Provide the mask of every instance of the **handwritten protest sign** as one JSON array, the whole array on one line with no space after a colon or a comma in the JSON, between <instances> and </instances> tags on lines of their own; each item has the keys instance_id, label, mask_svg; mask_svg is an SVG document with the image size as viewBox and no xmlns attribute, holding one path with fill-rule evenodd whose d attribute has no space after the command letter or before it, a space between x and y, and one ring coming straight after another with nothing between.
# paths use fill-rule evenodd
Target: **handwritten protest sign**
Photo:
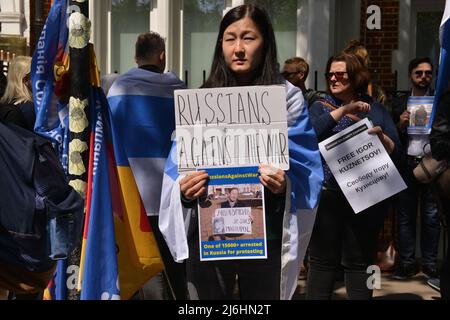
<instances>
[{"instance_id":1,"label":"handwritten protest sign","mask_svg":"<svg viewBox=\"0 0 450 320\"><path fill-rule=\"evenodd\" d=\"M405 189L406 185L382 144L378 137L367 132L372 126L368 119L363 119L339 133L323 141L319 145L320 151L328 165L341 189L356 214L379 202Z\"/></svg>"},{"instance_id":2,"label":"handwritten protest sign","mask_svg":"<svg viewBox=\"0 0 450 320\"><path fill-rule=\"evenodd\" d=\"M223 234L251 234L252 230L251 207L245 207L241 208L228 208L216 209L213 220L214 230L214 235Z\"/></svg>"},{"instance_id":3,"label":"handwritten protest sign","mask_svg":"<svg viewBox=\"0 0 450 320\"><path fill-rule=\"evenodd\" d=\"M285 170L289 170L289 159L286 108L286 94L284 86L262 86L179 90L175 91L176 136L178 168L179 172L206 167L236 167L244 165L258 165L262 163L272 164Z\"/></svg>"},{"instance_id":4,"label":"handwritten protest sign","mask_svg":"<svg viewBox=\"0 0 450 320\"><path fill-rule=\"evenodd\" d=\"M264 192L263 187L258 178L258 167L240 167L238 168L204 168L210 177L209 182L207 196L199 200L199 227L200 261L217 260L244 259L267 259L267 245L264 203Z\"/></svg>"}]
</instances>

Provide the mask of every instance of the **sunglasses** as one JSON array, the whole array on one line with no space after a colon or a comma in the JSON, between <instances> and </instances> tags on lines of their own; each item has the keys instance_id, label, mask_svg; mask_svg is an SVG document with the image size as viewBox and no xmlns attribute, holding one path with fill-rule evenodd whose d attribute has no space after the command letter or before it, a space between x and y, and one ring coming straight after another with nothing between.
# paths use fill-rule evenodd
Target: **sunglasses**
<instances>
[{"instance_id":1,"label":"sunglasses","mask_svg":"<svg viewBox=\"0 0 450 320\"><path fill-rule=\"evenodd\" d=\"M344 79L344 75L348 73L346 72L339 71L337 72L331 72L325 73L325 76L328 81L330 81L333 76L339 81L343 79Z\"/></svg>"},{"instance_id":2,"label":"sunglasses","mask_svg":"<svg viewBox=\"0 0 450 320\"><path fill-rule=\"evenodd\" d=\"M426 76L432 76L432 71L430 70L422 71L424 70L417 70L416 72L415 70L415 75L420 77L423 76L424 72Z\"/></svg>"},{"instance_id":3,"label":"sunglasses","mask_svg":"<svg viewBox=\"0 0 450 320\"><path fill-rule=\"evenodd\" d=\"M282 72L282 75L286 78L291 78L295 75L301 72L299 71L295 72Z\"/></svg>"}]
</instances>

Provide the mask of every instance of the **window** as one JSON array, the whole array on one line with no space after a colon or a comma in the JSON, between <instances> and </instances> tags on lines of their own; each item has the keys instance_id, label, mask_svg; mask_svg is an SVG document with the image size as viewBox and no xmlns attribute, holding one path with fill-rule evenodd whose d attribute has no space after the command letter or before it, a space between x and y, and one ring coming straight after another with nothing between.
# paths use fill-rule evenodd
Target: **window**
<instances>
[{"instance_id":1,"label":"window","mask_svg":"<svg viewBox=\"0 0 450 320\"><path fill-rule=\"evenodd\" d=\"M150 8L151 0L112 0L111 7L111 68L112 72L124 73L131 68L136 66L134 58L135 47L135 43L138 35L149 30L150 22Z\"/></svg>"},{"instance_id":2,"label":"window","mask_svg":"<svg viewBox=\"0 0 450 320\"><path fill-rule=\"evenodd\" d=\"M296 56L297 30L297 0L279 0L275 1L271 0L247 0L246 3L252 3L263 7L269 14L274 29L278 52L278 60L281 67L286 59Z\"/></svg>"},{"instance_id":3,"label":"window","mask_svg":"<svg viewBox=\"0 0 450 320\"><path fill-rule=\"evenodd\" d=\"M432 61L436 71L439 64L440 47L439 42L439 29L443 13L441 12L418 12L417 15L416 53L416 57L429 57Z\"/></svg>"},{"instance_id":4,"label":"window","mask_svg":"<svg viewBox=\"0 0 450 320\"><path fill-rule=\"evenodd\" d=\"M225 6L225 0L184 0L183 15L183 65L184 73L182 76L190 88L198 88L203 84L203 80L208 77L209 73L220 24Z\"/></svg>"}]
</instances>

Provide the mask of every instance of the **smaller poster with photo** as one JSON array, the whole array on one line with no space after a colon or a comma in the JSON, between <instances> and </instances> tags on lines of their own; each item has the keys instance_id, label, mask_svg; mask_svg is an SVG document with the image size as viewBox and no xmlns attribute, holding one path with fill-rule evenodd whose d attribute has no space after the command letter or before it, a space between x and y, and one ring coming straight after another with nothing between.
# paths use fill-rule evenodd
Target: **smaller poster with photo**
<instances>
[{"instance_id":1,"label":"smaller poster with photo","mask_svg":"<svg viewBox=\"0 0 450 320\"><path fill-rule=\"evenodd\" d=\"M248 259L267 259L267 252L265 219L264 198L264 189L259 180L258 167L241 167L237 168L217 168L201 169L209 174L209 181L207 195L199 200L199 227L200 261Z\"/></svg>"},{"instance_id":2,"label":"smaller poster with photo","mask_svg":"<svg viewBox=\"0 0 450 320\"><path fill-rule=\"evenodd\" d=\"M407 130L408 134L429 134L431 130L431 125L430 120L433 108L434 96L409 96L407 104L407 109L410 113L410 118L409 125Z\"/></svg>"}]
</instances>

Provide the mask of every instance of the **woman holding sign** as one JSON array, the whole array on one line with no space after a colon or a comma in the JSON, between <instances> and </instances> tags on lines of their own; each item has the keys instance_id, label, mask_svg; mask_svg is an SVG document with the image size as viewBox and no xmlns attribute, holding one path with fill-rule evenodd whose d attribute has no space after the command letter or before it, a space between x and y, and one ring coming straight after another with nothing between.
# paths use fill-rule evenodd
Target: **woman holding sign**
<instances>
[{"instance_id":1,"label":"woman holding sign","mask_svg":"<svg viewBox=\"0 0 450 320\"><path fill-rule=\"evenodd\" d=\"M377 237L382 225L387 207L386 201L379 203L355 215L324 160L323 165L325 176L324 186L319 206L316 222L310 244L310 267L308 276L307 299L331 299L336 277L335 273L341 263L344 268L345 280L348 297L352 299L371 299L373 287L368 285L368 278L374 273L367 268L374 263ZM367 68L361 64L357 57L351 54L341 53L329 59L326 69L326 78L332 99L318 101L310 107L311 120L320 142L345 129L366 116L372 121L374 128L370 129L369 133L377 134L386 150L394 158L398 157L399 140L395 126L383 105L372 100L366 93L370 78Z\"/></svg>"},{"instance_id":2,"label":"woman holding sign","mask_svg":"<svg viewBox=\"0 0 450 320\"><path fill-rule=\"evenodd\" d=\"M260 164L260 181L264 186L265 209L267 241L267 259L226 260L218 261L199 261L199 237L197 227L197 200L206 194L209 174L201 171L177 177L172 174L176 169L176 164L168 162L166 166L166 174L160 212L160 227L176 260L180 261L187 258L187 274L191 299L232 299L237 275L239 283L239 294L241 299L290 299L296 289L300 263L302 261L311 232L323 177L316 136L309 120L308 112L301 91L282 79L278 69L277 51L273 29L267 13L259 7L252 5L244 5L231 9L224 17L221 23L209 78L203 88L232 87L262 85L282 85L286 87L287 101L280 101L280 108L287 108L290 170L285 172L268 164ZM181 215L180 208L185 211L184 217L191 220L187 237L180 237L178 232L184 232L184 227L177 228ZM192 214L185 213L188 207L193 208ZM177 204L181 199L182 207ZM173 187L168 187L172 181Z\"/></svg>"}]
</instances>

